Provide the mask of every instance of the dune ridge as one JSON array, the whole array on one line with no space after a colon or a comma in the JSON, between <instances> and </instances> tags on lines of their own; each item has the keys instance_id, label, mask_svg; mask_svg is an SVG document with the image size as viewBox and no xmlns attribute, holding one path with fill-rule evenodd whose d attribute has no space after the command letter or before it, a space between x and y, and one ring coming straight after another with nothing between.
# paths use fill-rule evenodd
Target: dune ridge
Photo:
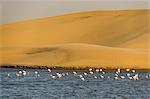
<instances>
[{"instance_id":1,"label":"dune ridge","mask_svg":"<svg viewBox=\"0 0 150 99\"><path fill-rule=\"evenodd\" d=\"M110 69L119 68L149 69L150 69L150 39L149 41L150 31L149 21L150 15L150 10L133 10L111 11L98 11L84 12L53 17L44 18L13 23L1 25L2 31L0 34L2 35L2 45L0 49L2 60L0 64L7 64L34 65L45 66L45 65L49 67L53 66L72 67L77 67L82 68L87 67L106 68Z\"/></svg>"}]
</instances>

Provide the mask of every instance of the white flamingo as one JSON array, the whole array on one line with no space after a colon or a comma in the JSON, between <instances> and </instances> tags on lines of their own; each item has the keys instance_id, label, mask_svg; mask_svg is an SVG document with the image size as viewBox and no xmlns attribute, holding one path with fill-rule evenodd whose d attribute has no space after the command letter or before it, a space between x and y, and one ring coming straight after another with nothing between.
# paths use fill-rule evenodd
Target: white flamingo
<instances>
[{"instance_id":1,"label":"white flamingo","mask_svg":"<svg viewBox=\"0 0 150 99\"><path fill-rule=\"evenodd\" d=\"M118 67L117 72L120 73L121 71L120 67L119 69Z\"/></svg>"},{"instance_id":2,"label":"white flamingo","mask_svg":"<svg viewBox=\"0 0 150 99\"><path fill-rule=\"evenodd\" d=\"M131 77L127 77L131 80L134 78Z\"/></svg>"},{"instance_id":3,"label":"white flamingo","mask_svg":"<svg viewBox=\"0 0 150 99\"><path fill-rule=\"evenodd\" d=\"M105 72L102 72L102 74L105 74Z\"/></svg>"},{"instance_id":4,"label":"white flamingo","mask_svg":"<svg viewBox=\"0 0 150 99\"><path fill-rule=\"evenodd\" d=\"M125 79L125 77L124 76L120 76L121 79Z\"/></svg>"},{"instance_id":5,"label":"white flamingo","mask_svg":"<svg viewBox=\"0 0 150 99\"><path fill-rule=\"evenodd\" d=\"M126 71L129 72L131 70L127 68Z\"/></svg>"},{"instance_id":6,"label":"white flamingo","mask_svg":"<svg viewBox=\"0 0 150 99\"><path fill-rule=\"evenodd\" d=\"M81 78L84 76L80 75L78 76Z\"/></svg>"},{"instance_id":7,"label":"white flamingo","mask_svg":"<svg viewBox=\"0 0 150 99\"><path fill-rule=\"evenodd\" d=\"M83 81L85 81L85 78L81 77L80 79Z\"/></svg>"},{"instance_id":8,"label":"white flamingo","mask_svg":"<svg viewBox=\"0 0 150 99\"><path fill-rule=\"evenodd\" d=\"M53 79L57 78L55 76L51 75L49 76Z\"/></svg>"},{"instance_id":9,"label":"white flamingo","mask_svg":"<svg viewBox=\"0 0 150 99\"><path fill-rule=\"evenodd\" d=\"M76 75L77 75L77 72L74 71L73 74Z\"/></svg>"},{"instance_id":10,"label":"white flamingo","mask_svg":"<svg viewBox=\"0 0 150 99\"><path fill-rule=\"evenodd\" d=\"M95 74L91 71L88 73L93 74Z\"/></svg>"},{"instance_id":11,"label":"white flamingo","mask_svg":"<svg viewBox=\"0 0 150 99\"><path fill-rule=\"evenodd\" d=\"M22 71L19 71L19 74L22 74Z\"/></svg>"},{"instance_id":12,"label":"white flamingo","mask_svg":"<svg viewBox=\"0 0 150 99\"><path fill-rule=\"evenodd\" d=\"M139 75L137 74L133 76L134 81L135 80L139 80Z\"/></svg>"},{"instance_id":13,"label":"white flamingo","mask_svg":"<svg viewBox=\"0 0 150 99\"><path fill-rule=\"evenodd\" d=\"M97 79L97 76L93 75L95 76L92 78Z\"/></svg>"},{"instance_id":14,"label":"white flamingo","mask_svg":"<svg viewBox=\"0 0 150 99\"><path fill-rule=\"evenodd\" d=\"M86 79L81 75L79 75L80 79L83 81Z\"/></svg>"},{"instance_id":15,"label":"white flamingo","mask_svg":"<svg viewBox=\"0 0 150 99\"><path fill-rule=\"evenodd\" d=\"M102 75L99 76L103 79L104 79L104 76Z\"/></svg>"},{"instance_id":16,"label":"white flamingo","mask_svg":"<svg viewBox=\"0 0 150 99\"><path fill-rule=\"evenodd\" d=\"M38 74L38 72L36 71L33 73Z\"/></svg>"},{"instance_id":17,"label":"white flamingo","mask_svg":"<svg viewBox=\"0 0 150 99\"><path fill-rule=\"evenodd\" d=\"M85 77L87 74L85 71L84 73Z\"/></svg>"},{"instance_id":18,"label":"white flamingo","mask_svg":"<svg viewBox=\"0 0 150 99\"><path fill-rule=\"evenodd\" d=\"M48 72L51 72L51 69L48 69Z\"/></svg>"},{"instance_id":19,"label":"white flamingo","mask_svg":"<svg viewBox=\"0 0 150 99\"><path fill-rule=\"evenodd\" d=\"M40 74L38 74L37 77L40 77Z\"/></svg>"},{"instance_id":20,"label":"white flamingo","mask_svg":"<svg viewBox=\"0 0 150 99\"><path fill-rule=\"evenodd\" d=\"M118 74L116 74L114 75L118 77Z\"/></svg>"},{"instance_id":21,"label":"white flamingo","mask_svg":"<svg viewBox=\"0 0 150 99\"><path fill-rule=\"evenodd\" d=\"M99 72L99 69L96 69L96 72Z\"/></svg>"},{"instance_id":22,"label":"white flamingo","mask_svg":"<svg viewBox=\"0 0 150 99\"><path fill-rule=\"evenodd\" d=\"M118 77L114 77L115 81L116 80L120 79Z\"/></svg>"},{"instance_id":23,"label":"white flamingo","mask_svg":"<svg viewBox=\"0 0 150 99\"><path fill-rule=\"evenodd\" d=\"M19 77L21 75L17 73L16 72L16 76Z\"/></svg>"},{"instance_id":24,"label":"white flamingo","mask_svg":"<svg viewBox=\"0 0 150 99\"><path fill-rule=\"evenodd\" d=\"M146 76L147 80L149 77L147 74Z\"/></svg>"},{"instance_id":25,"label":"white flamingo","mask_svg":"<svg viewBox=\"0 0 150 99\"><path fill-rule=\"evenodd\" d=\"M8 77L10 77L10 74L7 74Z\"/></svg>"},{"instance_id":26,"label":"white flamingo","mask_svg":"<svg viewBox=\"0 0 150 99\"><path fill-rule=\"evenodd\" d=\"M22 73L23 76L27 76L25 75L27 74L25 70L23 70Z\"/></svg>"},{"instance_id":27,"label":"white flamingo","mask_svg":"<svg viewBox=\"0 0 150 99\"><path fill-rule=\"evenodd\" d=\"M137 71L133 70L131 71L134 73Z\"/></svg>"},{"instance_id":28,"label":"white flamingo","mask_svg":"<svg viewBox=\"0 0 150 99\"><path fill-rule=\"evenodd\" d=\"M89 71L92 71L92 68L90 68Z\"/></svg>"},{"instance_id":29,"label":"white flamingo","mask_svg":"<svg viewBox=\"0 0 150 99\"><path fill-rule=\"evenodd\" d=\"M59 79L63 78L62 77L62 74L58 73L56 73Z\"/></svg>"},{"instance_id":30,"label":"white flamingo","mask_svg":"<svg viewBox=\"0 0 150 99\"><path fill-rule=\"evenodd\" d=\"M102 70L104 69L100 69L100 72L104 71Z\"/></svg>"},{"instance_id":31,"label":"white flamingo","mask_svg":"<svg viewBox=\"0 0 150 99\"><path fill-rule=\"evenodd\" d=\"M127 76L130 77L132 75L128 73L127 72Z\"/></svg>"}]
</instances>

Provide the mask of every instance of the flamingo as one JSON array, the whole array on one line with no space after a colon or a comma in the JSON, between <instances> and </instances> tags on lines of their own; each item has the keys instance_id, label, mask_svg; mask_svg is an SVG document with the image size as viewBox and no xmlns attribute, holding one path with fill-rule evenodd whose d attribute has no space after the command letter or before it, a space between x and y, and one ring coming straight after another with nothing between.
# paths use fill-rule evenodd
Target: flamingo
<instances>
[{"instance_id":1,"label":"flamingo","mask_svg":"<svg viewBox=\"0 0 150 99\"><path fill-rule=\"evenodd\" d=\"M85 78L81 77L80 79L83 81L85 81Z\"/></svg>"},{"instance_id":2,"label":"flamingo","mask_svg":"<svg viewBox=\"0 0 150 99\"><path fill-rule=\"evenodd\" d=\"M131 74L127 73L127 76L130 77L130 75Z\"/></svg>"},{"instance_id":3,"label":"flamingo","mask_svg":"<svg viewBox=\"0 0 150 99\"><path fill-rule=\"evenodd\" d=\"M100 72L104 71L102 70L104 69L100 69Z\"/></svg>"},{"instance_id":4,"label":"flamingo","mask_svg":"<svg viewBox=\"0 0 150 99\"><path fill-rule=\"evenodd\" d=\"M97 76L93 75L95 76L92 78L97 79Z\"/></svg>"},{"instance_id":5,"label":"flamingo","mask_svg":"<svg viewBox=\"0 0 150 99\"><path fill-rule=\"evenodd\" d=\"M91 71L88 73L93 74L95 74Z\"/></svg>"},{"instance_id":6,"label":"flamingo","mask_svg":"<svg viewBox=\"0 0 150 99\"><path fill-rule=\"evenodd\" d=\"M19 77L21 75L18 73L16 73L16 76Z\"/></svg>"},{"instance_id":7,"label":"flamingo","mask_svg":"<svg viewBox=\"0 0 150 99\"><path fill-rule=\"evenodd\" d=\"M84 76L80 75L78 76L81 78Z\"/></svg>"},{"instance_id":8,"label":"flamingo","mask_svg":"<svg viewBox=\"0 0 150 99\"><path fill-rule=\"evenodd\" d=\"M137 71L133 70L131 71L134 73Z\"/></svg>"},{"instance_id":9,"label":"flamingo","mask_svg":"<svg viewBox=\"0 0 150 99\"><path fill-rule=\"evenodd\" d=\"M105 72L102 72L102 74L105 74Z\"/></svg>"},{"instance_id":10,"label":"flamingo","mask_svg":"<svg viewBox=\"0 0 150 99\"><path fill-rule=\"evenodd\" d=\"M33 73L38 74L38 72L36 71Z\"/></svg>"},{"instance_id":11,"label":"flamingo","mask_svg":"<svg viewBox=\"0 0 150 99\"><path fill-rule=\"evenodd\" d=\"M118 77L118 74L116 74L114 75Z\"/></svg>"},{"instance_id":12,"label":"flamingo","mask_svg":"<svg viewBox=\"0 0 150 99\"><path fill-rule=\"evenodd\" d=\"M40 77L40 74L36 75L39 77Z\"/></svg>"},{"instance_id":13,"label":"flamingo","mask_svg":"<svg viewBox=\"0 0 150 99\"><path fill-rule=\"evenodd\" d=\"M99 69L96 69L96 72L99 72Z\"/></svg>"},{"instance_id":14,"label":"flamingo","mask_svg":"<svg viewBox=\"0 0 150 99\"><path fill-rule=\"evenodd\" d=\"M92 71L92 68L90 68L89 71Z\"/></svg>"},{"instance_id":15,"label":"flamingo","mask_svg":"<svg viewBox=\"0 0 150 99\"><path fill-rule=\"evenodd\" d=\"M118 68L117 71L119 74L121 71L121 69Z\"/></svg>"},{"instance_id":16,"label":"flamingo","mask_svg":"<svg viewBox=\"0 0 150 99\"><path fill-rule=\"evenodd\" d=\"M120 79L118 77L114 77L115 81L116 80Z\"/></svg>"},{"instance_id":17,"label":"flamingo","mask_svg":"<svg viewBox=\"0 0 150 99\"><path fill-rule=\"evenodd\" d=\"M87 74L85 71L84 75L86 76Z\"/></svg>"},{"instance_id":18,"label":"flamingo","mask_svg":"<svg viewBox=\"0 0 150 99\"><path fill-rule=\"evenodd\" d=\"M77 75L77 72L74 71L73 74L76 75Z\"/></svg>"},{"instance_id":19,"label":"flamingo","mask_svg":"<svg viewBox=\"0 0 150 99\"><path fill-rule=\"evenodd\" d=\"M139 80L139 75L137 74L133 76L134 81L135 80Z\"/></svg>"},{"instance_id":20,"label":"flamingo","mask_svg":"<svg viewBox=\"0 0 150 99\"><path fill-rule=\"evenodd\" d=\"M58 73L56 73L59 79L63 78L62 77L62 74Z\"/></svg>"},{"instance_id":21,"label":"flamingo","mask_svg":"<svg viewBox=\"0 0 150 99\"><path fill-rule=\"evenodd\" d=\"M25 70L22 71L23 76L27 76L25 75L27 74Z\"/></svg>"},{"instance_id":22,"label":"flamingo","mask_svg":"<svg viewBox=\"0 0 150 99\"><path fill-rule=\"evenodd\" d=\"M106 77L109 79L110 79L110 76Z\"/></svg>"},{"instance_id":23,"label":"flamingo","mask_svg":"<svg viewBox=\"0 0 150 99\"><path fill-rule=\"evenodd\" d=\"M8 77L10 77L10 74L7 74Z\"/></svg>"},{"instance_id":24,"label":"flamingo","mask_svg":"<svg viewBox=\"0 0 150 99\"><path fill-rule=\"evenodd\" d=\"M55 76L51 75L49 76L53 79L57 78Z\"/></svg>"},{"instance_id":25,"label":"flamingo","mask_svg":"<svg viewBox=\"0 0 150 99\"><path fill-rule=\"evenodd\" d=\"M131 77L127 77L131 80L134 78Z\"/></svg>"},{"instance_id":26,"label":"flamingo","mask_svg":"<svg viewBox=\"0 0 150 99\"><path fill-rule=\"evenodd\" d=\"M127 68L126 71L129 72L131 70Z\"/></svg>"},{"instance_id":27,"label":"flamingo","mask_svg":"<svg viewBox=\"0 0 150 99\"><path fill-rule=\"evenodd\" d=\"M48 69L48 72L51 72L51 69Z\"/></svg>"},{"instance_id":28,"label":"flamingo","mask_svg":"<svg viewBox=\"0 0 150 99\"><path fill-rule=\"evenodd\" d=\"M22 74L22 71L19 71L19 74Z\"/></svg>"},{"instance_id":29,"label":"flamingo","mask_svg":"<svg viewBox=\"0 0 150 99\"><path fill-rule=\"evenodd\" d=\"M124 76L120 76L121 79L125 79L125 77Z\"/></svg>"},{"instance_id":30,"label":"flamingo","mask_svg":"<svg viewBox=\"0 0 150 99\"><path fill-rule=\"evenodd\" d=\"M79 75L80 79L83 81L86 79L81 75Z\"/></svg>"},{"instance_id":31,"label":"flamingo","mask_svg":"<svg viewBox=\"0 0 150 99\"><path fill-rule=\"evenodd\" d=\"M104 79L104 76L102 75L99 76L103 79Z\"/></svg>"},{"instance_id":32,"label":"flamingo","mask_svg":"<svg viewBox=\"0 0 150 99\"><path fill-rule=\"evenodd\" d=\"M146 78L149 78L148 74L147 76L146 74Z\"/></svg>"}]
</instances>

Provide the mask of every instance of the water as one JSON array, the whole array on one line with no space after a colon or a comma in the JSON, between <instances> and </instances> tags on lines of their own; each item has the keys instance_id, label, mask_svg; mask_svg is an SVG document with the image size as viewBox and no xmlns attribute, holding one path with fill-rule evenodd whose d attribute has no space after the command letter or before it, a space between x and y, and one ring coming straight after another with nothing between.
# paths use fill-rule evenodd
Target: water
<instances>
[{"instance_id":1,"label":"water","mask_svg":"<svg viewBox=\"0 0 150 99\"><path fill-rule=\"evenodd\" d=\"M18 77L16 75L20 69L4 69L4 68L0 70L0 99L150 99L150 72L138 72L140 80L129 80L126 76L127 73L121 73L122 76L123 74L126 78L125 79L115 80L114 77L114 72L106 72L106 74L104 74L104 79L100 78L101 73L88 74L86 77L83 73L84 71L77 71L77 75L75 75L70 71L61 71L63 70L57 71L53 71L50 73L46 70L32 69L26 69L28 75L24 76ZM55 78L57 79L52 79L50 78L50 74L54 75L56 76L56 72L63 73L68 73L70 75L66 75L61 79ZM82 81L78 75L79 75L79 73L83 75L86 81ZM93 78L93 75L96 75L99 78L95 79ZM35 71L38 71L38 74L35 74ZM148 74L149 78L145 78ZM10 76L7 75L10 74ZM107 77L109 76L110 78Z\"/></svg>"}]
</instances>

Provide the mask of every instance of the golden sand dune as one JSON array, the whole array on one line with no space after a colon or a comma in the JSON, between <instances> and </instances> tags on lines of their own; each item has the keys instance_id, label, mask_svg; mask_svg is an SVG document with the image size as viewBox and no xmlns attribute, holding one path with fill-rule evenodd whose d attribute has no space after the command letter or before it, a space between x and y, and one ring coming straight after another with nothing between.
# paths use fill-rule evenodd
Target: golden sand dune
<instances>
[{"instance_id":1,"label":"golden sand dune","mask_svg":"<svg viewBox=\"0 0 150 99\"><path fill-rule=\"evenodd\" d=\"M71 66L78 67L93 67L114 68L135 68L137 67L139 69L150 69L149 62L149 58L147 53L150 53L150 50L146 49L137 49L119 48L107 47L95 45L85 44L62 44L60 45L55 45L47 47L31 48L9 48L9 50L5 50L4 53L5 54L3 62L4 61L5 63L5 61L9 64L18 64L35 65L60 66L66 67Z\"/></svg>"},{"instance_id":2,"label":"golden sand dune","mask_svg":"<svg viewBox=\"0 0 150 99\"><path fill-rule=\"evenodd\" d=\"M2 35L2 39L3 47L1 47L0 51L2 54L2 60L1 64L13 64L36 65L49 65L47 66L53 65L67 67L79 67L81 68L89 66L91 67L116 68L129 68L146 69L150 69L150 42L149 38L150 34L149 27L150 10L126 10L124 11L100 11L86 12L73 14L69 14L60 16L44 18L40 19L30 20L19 22L9 24L1 25L2 31L0 34Z\"/></svg>"},{"instance_id":3,"label":"golden sand dune","mask_svg":"<svg viewBox=\"0 0 150 99\"><path fill-rule=\"evenodd\" d=\"M22 45L27 46L34 46L55 44L72 43L81 43L96 44L105 46L118 47L118 46L125 47L131 47L147 48L148 46L148 41L149 37L148 36L146 36L150 34L149 27L150 10L128 10L126 11L98 11L88 12L73 14L64 15L55 17L51 17L26 21L9 24L3 25L2 26L3 45L8 46L18 46ZM140 43L135 39L142 37L141 41L143 44L139 44L139 46L137 46L136 42ZM121 46L124 45L125 43L125 46ZM145 36L142 35L147 35ZM131 46L130 44L131 41Z\"/></svg>"}]
</instances>

